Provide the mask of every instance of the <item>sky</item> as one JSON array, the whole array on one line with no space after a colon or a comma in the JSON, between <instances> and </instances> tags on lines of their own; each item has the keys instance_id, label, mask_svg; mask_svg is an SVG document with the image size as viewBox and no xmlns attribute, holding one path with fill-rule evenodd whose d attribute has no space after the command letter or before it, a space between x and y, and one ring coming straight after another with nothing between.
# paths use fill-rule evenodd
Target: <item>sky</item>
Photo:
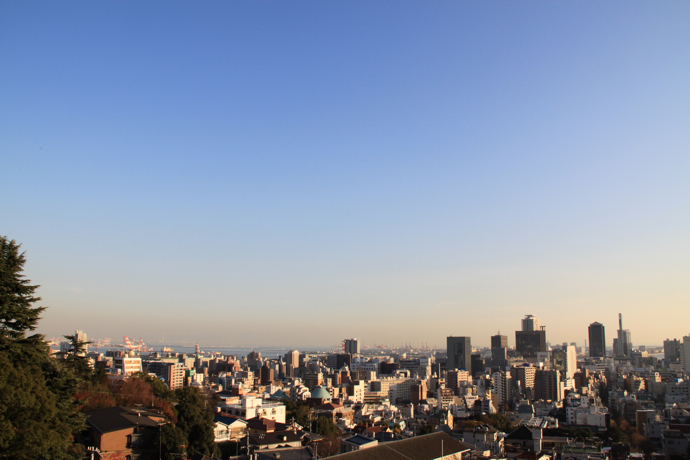
<instances>
[{"instance_id":1,"label":"sky","mask_svg":"<svg viewBox=\"0 0 690 460\"><path fill-rule=\"evenodd\" d=\"M545 325L549 343L585 342L590 322L604 323L610 347L620 311L634 344L654 345L690 332L690 2L449 2L364 1L236 2L17 2L1 0L0 11L0 234L20 242L26 254L25 276L38 286L45 311L37 331L50 337L83 330L92 338L142 337L146 342L181 341L238 346L332 347L353 336L367 345L408 343L444 347L448 335L471 336L473 345L486 346L497 331L508 336L511 347L522 316L532 313Z\"/></svg>"}]
</instances>

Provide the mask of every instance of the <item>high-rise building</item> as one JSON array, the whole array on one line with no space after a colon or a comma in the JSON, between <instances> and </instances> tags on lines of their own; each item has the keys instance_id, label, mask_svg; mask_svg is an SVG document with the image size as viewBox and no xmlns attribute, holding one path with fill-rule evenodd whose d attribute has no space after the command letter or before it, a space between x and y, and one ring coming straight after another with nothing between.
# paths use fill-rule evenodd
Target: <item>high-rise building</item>
<instances>
[{"instance_id":1,"label":"high-rise building","mask_svg":"<svg viewBox=\"0 0 690 460\"><path fill-rule=\"evenodd\" d=\"M618 335L617 339L614 339L614 354L616 358L632 359L632 345L631 334L629 330L623 329L622 319L622 315L623 314L619 313L619 326Z\"/></svg>"},{"instance_id":2,"label":"high-rise building","mask_svg":"<svg viewBox=\"0 0 690 460\"><path fill-rule=\"evenodd\" d=\"M565 348L566 359L565 364L565 379L572 379L577 371L577 347L574 345L567 345Z\"/></svg>"},{"instance_id":3,"label":"high-rise building","mask_svg":"<svg viewBox=\"0 0 690 460\"><path fill-rule=\"evenodd\" d=\"M472 350L470 337L452 337L447 337L447 354L446 369L450 370L454 369L467 370L472 376L471 355Z\"/></svg>"},{"instance_id":4,"label":"high-rise building","mask_svg":"<svg viewBox=\"0 0 690 460\"><path fill-rule=\"evenodd\" d=\"M516 331L516 353L524 358L533 362L537 357L537 353L547 351L545 330L539 331Z\"/></svg>"},{"instance_id":5,"label":"high-rise building","mask_svg":"<svg viewBox=\"0 0 690 460\"><path fill-rule=\"evenodd\" d=\"M268 361L266 361L260 371L260 379L261 385L269 385L273 383L274 375L274 370L268 367Z\"/></svg>"},{"instance_id":6,"label":"high-rise building","mask_svg":"<svg viewBox=\"0 0 690 460\"><path fill-rule=\"evenodd\" d=\"M532 363L537 359L537 353L547 351L546 336L544 326L540 326L539 320L531 315L527 315L522 321L522 331L516 331L516 353Z\"/></svg>"},{"instance_id":7,"label":"high-rise building","mask_svg":"<svg viewBox=\"0 0 690 460\"><path fill-rule=\"evenodd\" d=\"M498 334L497 335L491 336L491 347L492 349L497 348L508 348L508 340L507 336Z\"/></svg>"},{"instance_id":8,"label":"high-rise building","mask_svg":"<svg viewBox=\"0 0 690 460\"><path fill-rule=\"evenodd\" d=\"M672 362L678 362L680 359L680 341L676 339L671 340L667 339L664 342L664 358Z\"/></svg>"},{"instance_id":9,"label":"high-rise building","mask_svg":"<svg viewBox=\"0 0 690 460\"><path fill-rule=\"evenodd\" d=\"M520 386L522 393L526 395L529 399L532 396L535 383L535 378L536 368L531 366L519 366L514 368L515 378Z\"/></svg>"},{"instance_id":10,"label":"high-rise building","mask_svg":"<svg viewBox=\"0 0 690 460\"><path fill-rule=\"evenodd\" d=\"M348 339L344 340L344 353L350 354L354 356L360 354L360 342L355 338L351 338L353 339Z\"/></svg>"},{"instance_id":11,"label":"high-rise building","mask_svg":"<svg viewBox=\"0 0 690 460\"><path fill-rule=\"evenodd\" d=\"M685 336L680 346L680 360L682 369L686 373L690 373L690 336Z\"/></svg>"},{"instance_id":12,"label":"high-rise building","mask_svg":"<svg viewBox=\"0 0 690 460\"><path fill-rule=\"evenodd\" d=\"M297 375L295 370L299 367L299 357L300 355L298 350L292 349L285 354L285 373L287 377L296 377Z\"/></svg>"},{"instance_id":13,"label":"high-rise building","mask_svg":"<svg viewBox=\"0 0 690 460\"><path fill-rule=\"evenodd\" d=\"M502 411L504 405L509 403L512 397L511 391L512 389L512 377L511 373L503 371L499 371L492 374L492 382L496 396L496 402L498 406Z\"/></svg>"},{"instance_id":14,"label":"high-rise building","mask_svg":"<svg viewBox=\"0 0 690 460\"><path fill-rule=\"evenodd\" d=\"M470 367L471 369L472 375L477 372L483 372L485 368L485 364L481 354L479 353L473 353L471 356L471 363Z\"/></svg>"},{"instance_id":15,"label":"high-rise building","mask_svg":"<svg viewBox=\"0 0 690 460\"><path fill-rule=\"evenodd\" d=\"M507 355L508 341L507 336L498 334L491 337L491 366L498 367L507 367Z\"/></svg>"},{"instance_id":16,"label":"high-rise building","mask_svg":"<svg viewBox=\"0 0 690 460\"><path fill-rule=\"evenodd\" d=\"M261 353L253 350L247 354L246 359L248 365L251 371L255 371L259 370L262 366Z\"/></svg>"},{"instance_id":17,"label":"high-rise building","mask_svg":"<svg viewBox=\"0 0 690 460\"><path fill-rule=\"evenodd\" d=\"M87 334L83 331L79 330L75 330L75 337L78 342L84 342L84 343L88 342ZM84 347L84 352L88 351L88 345L87 343Z\"/></svg>"},{"instance_id":18,"label":"high-rise building","mask_svg":"<svg viewBox=\"0 0 690 460\"><path fill-rule=\"evenodd\" d=\"M522 322L522 331L527 332L532 332L540 330L540 325L538 319L532 315L526 315Z\"/></svg>"},{"instance_id":19,"label":"high-rise building","mask_svg":"<svg viewBox=\"0 0 690 460\"><path fill-rule=\"evenodd\" d=\"M560 386L560 372L555 370L535 370L535 399L539 399L557 401L562 399L562 392Z\"/></svg>"},{"instance_id":20,"label":"high-rise building","mask_svg":"<svg viewBox=\"0 0 690 460\"><path fill-rule=\"evenodd\" d=\"M589 325L589 356L593 358L606 358L606 351L605 328L600 322L595 322Z\"/></svg>"},{"instance_id":21,"label":"high-rise building","mask_svg":"<svg viewBox=\"0 0 690 460\"><path fill-rule=\"evenodd\" d=\"M491 366L496 367L507 367L508 363L507 358L507 348L491 348Z\"/></svg>"}]
</instances>

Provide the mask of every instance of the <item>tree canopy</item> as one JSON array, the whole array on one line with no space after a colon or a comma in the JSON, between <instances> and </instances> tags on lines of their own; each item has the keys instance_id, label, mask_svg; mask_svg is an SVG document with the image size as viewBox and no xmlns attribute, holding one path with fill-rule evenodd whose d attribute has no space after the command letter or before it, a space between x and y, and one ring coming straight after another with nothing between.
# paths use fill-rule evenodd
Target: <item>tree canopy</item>
<instances>
[{"instance_id":1,"label":"tree canopy","mask_svg":"<svg viewBox=\"0 0 690 460\"><path fill-rule=\"evenodd\" d=\"M26 256L19 252L20 245L6 237L0 237L0 369L0 458L25 459L57 459L80 458L80 454L73 442L73 435L84 428L84 417L79 412L73 394L79 383L79 377L62 362L51 358L47 345L40 334L28 335L36 326L44 307L34 307L40 298L35 295L38 286L34 285L22 275Z\"/></svg>"}]
</instances>

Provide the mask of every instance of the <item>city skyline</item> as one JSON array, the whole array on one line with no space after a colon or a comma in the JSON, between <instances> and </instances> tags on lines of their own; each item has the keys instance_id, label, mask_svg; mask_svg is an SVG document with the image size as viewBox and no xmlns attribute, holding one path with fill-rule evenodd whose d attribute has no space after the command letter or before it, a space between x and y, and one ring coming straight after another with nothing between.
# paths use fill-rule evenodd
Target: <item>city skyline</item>
<instances>
[{"instance_id":1,"label":"city skyline","mask_svg":"<svg viewBox=\"0 0 690 460\"><path fill-rule=\"evenodd\" d=\"M331 347L332 337L358 337L364 344L412 342L443 346L448 336L468 336L476 346L487 346L499 330L512 347L523 315L535 315L546 328L547 342L584 344L593 321L605 325L610 348L622 312L634 346L688 335L690 261L690 154L690 51L690 4L598 3L556 4L353 2L280 4L246 3L172 4L154 1L145 4L99 3L4 2L0 6L0 61L0 140L3 168L0 233L21 243L27 258L25 275L36 285L45 307L37 332L53 337L84 329L90 337L141 337L150 342L161 340L252 345L264 343L292 347Z\"/></svg>"}]
</instances>

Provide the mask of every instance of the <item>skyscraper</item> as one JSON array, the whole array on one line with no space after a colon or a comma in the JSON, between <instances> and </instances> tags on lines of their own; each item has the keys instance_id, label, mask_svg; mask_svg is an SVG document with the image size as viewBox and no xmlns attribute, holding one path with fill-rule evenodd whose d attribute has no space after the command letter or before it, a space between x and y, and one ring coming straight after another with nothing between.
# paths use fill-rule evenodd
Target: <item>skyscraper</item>
<instances>
[{"instance_id":1,"label":"skyscraper","mask_svg":"<svg viewBox=\"0 0 690 460\"><path fill-rule=\"evenodd\" d=\"M451 336L447 338L447 359L446 370L461 369L466 369L472 376L471 359L471 354L472 350L470 337L455 337Z\"/></svg>"},{"instance_id":2,"label":"skyscraper","mask_svg":"<svg viewBox=\"0 0 690 460\"><path fill-rule=\"evenodd\" d=\"M344 340L344 353L350 354L354 356L354 355L358 355L360 352L360 344L358 340L359 339L353 338L352 339L348 339Z\"/></svg>"},{"instance_id":3,"label":"skyscraper","mask_svg":"<svg viewBox=\"0 0 690 460\"><path fill-rule=\"evenodd\" d=\"M680 344L680 359L682 368L685 373L690 373L690 336L685 336Z\"/></svg>"},{"instance_id":4,"label":"skyscraper","mask_svg":"<svg viewBox=\"0 0 690 460\"><path fill-rule=\"evenodd\" d=\"M500 367L507 367L507 351L508 343L507 336L500 335L500 333L491 337L491 366Z\"/></svg>"},{"instance_id":5,"label":"skyscraper","mask_svg":"<svg viewBox=\"0 0 690 460\"><path fill-rule=\"evenodd\" d=\"M296 375L295 371L299 366L299 351L293 349L285 354L285 365L286 369L285 374L289 377L295 377Z\"/></svg>"},{"instance_id":6,"label":"skyscraper","mask_svg":"<svg viewBox=\"0 0 690 460\"><path fill-rule=\"evenodd\" d=\"M546 337L544 327L539 325L539 320L531 315L527 315L522 321L522 331L516 331L516 352L524 358L532 362L537 358L537 352L546 352Z\"/></svg>"},{"instance_id":7,"label":"skyscraper","mask_svg":"<svg viewBox=\"0 0 690 460\"><path fill-rule=\"evenodd\" d=\"M672 362L678 362L680 359L680 341L676 339L671 340L667 338L664 342L664 358Z\"/></svg>"},{"instance_id":8,"label":"skyscraper","mask_svg":"<svg viewBox=\"0 0 690 460\"><path fill-rule=\"evenodd\" d=\"M632 359L632 347L631 334L629 330L623 329L622 320L622 315L623 314L619 313L619 326L618 335L617 339L614 339L614 355L618 358L623 358Z\"/></svg>"},{"instance_id":9,"label":"skyscraper","mask_svg":"<svg viewBox=\"0 0 690 460\"><path fill-rule=\"evenodd\" d=\"M493 336L491 336L491 347L492 349L497 348L507 348L508 346L508 341L507 336L503 335L498 334Z\"/></svg>"},{"instance_id":10,"label":"skyscraper","mask_svg":"<svg viewBox=\"0 0 690 460\"><path fill-rule=\"evenodd\" d=\"M540 325L538 319L532 315L526 315L522 322L522 331L531 332L540 330Z\"/></svg>"},{"instance_id":11,"label":"skyscraper","mask_svg":"<svg viewBox=\"0 0 690 460\"><path fill-rule=\"evenodd\" d=\"M77 341L82 342L88 342L87 334L83 331L79 330L75 330L75 337ZM88 351L88 344L84 346L84 351Z\"/></svg>"},{"instance_id":12,"label":"skyscraper","mask_svg":"<svg viewBox=\"0 0 690 460\"><path fill-rule=\"evenodd\" d=\"M589 325L589 356L593 358L606 358L606 351L605 328L601 323L595 322Z\"/></svg>"}]
</instances>

